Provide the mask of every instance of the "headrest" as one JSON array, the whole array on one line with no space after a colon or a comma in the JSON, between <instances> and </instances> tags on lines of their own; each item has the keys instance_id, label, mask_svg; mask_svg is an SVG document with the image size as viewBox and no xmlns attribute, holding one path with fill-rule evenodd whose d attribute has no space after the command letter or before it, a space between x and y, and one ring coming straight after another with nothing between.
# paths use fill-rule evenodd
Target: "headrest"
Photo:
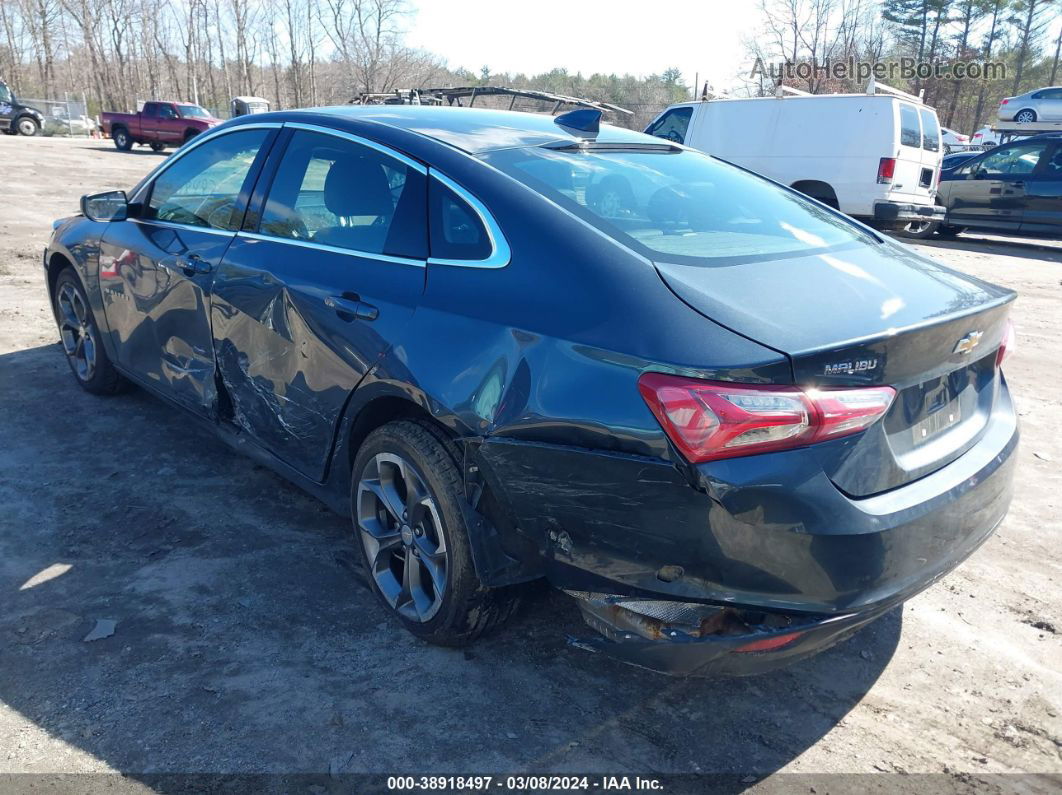
<instances>
[{"instance_id":1,"label":"headrest","mask_svg":"<svg viewBox=\"0 0 1062 795\"><path fill-rule=\"evenodd\" d=\"M369 156L347 156L336 160L330 168L325 181L323 198L326 208L335 215L344 217L391 215L395 209L389 184L382 165L378 160Z\"/></svg>"}]
</instances>

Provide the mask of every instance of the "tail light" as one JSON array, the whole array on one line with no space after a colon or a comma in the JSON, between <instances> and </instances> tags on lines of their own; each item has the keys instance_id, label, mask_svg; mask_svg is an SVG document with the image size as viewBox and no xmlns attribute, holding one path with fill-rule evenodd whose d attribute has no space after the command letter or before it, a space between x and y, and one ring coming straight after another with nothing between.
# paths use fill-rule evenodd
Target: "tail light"
<instances>
[{"instance_id":1,"label":"tail light","mask_svg":"<svg viewBox=\"0 0 1062 795\"><path fill-rule=\"evenodd\" d=\"M877 182L881 184L891 183L893 180L896 162L896 158L880 158L877 178Z\"/></svg>"},{"instance_id":2,"label":"tail light","mask_svg":"<svg viewBox=\"0 0 1062 795\"><path fill-rule=\"evenodd\" d=\"M997 352L996 363L996 368L1001 367L1004 362L1012 353L1016 345L1016 337L1012 322L1008 319L1005 327L1003 339Z\"/></svg>"},{"instance_id":3,"label":"tail light","mask_svg":"<svg viewBox=\"0 0 1062 795\"><path fill-rule=\"evenodd\" d=\"M1009 99L1005 98L1001 100L1000 105L1001 106L1006 105L1009 103Z\"/></svg>"},{"instance_id":4,"label":"tail light","mask_svg":"<svg viewBox=\"0 0 1062 795\"><path fill-rule=\"evenodd\" d=\"M670 439L685 457L694 463L799 447L860 432L870 426L886 412L896 393L891 387L824 389L803 389L791 386L752 386L710 381L646 372L639 378L639 390Z\"/></svg>"}]
</instances>

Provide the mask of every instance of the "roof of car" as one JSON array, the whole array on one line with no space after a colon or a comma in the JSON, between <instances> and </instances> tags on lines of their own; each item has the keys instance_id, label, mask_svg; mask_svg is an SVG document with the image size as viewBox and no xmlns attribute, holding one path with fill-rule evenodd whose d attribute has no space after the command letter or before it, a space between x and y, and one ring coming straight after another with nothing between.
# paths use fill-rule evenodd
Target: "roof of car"
<instances>
[{"instance_id":1,"label":"roof of car","mask_svg":"<svg viewBox=\"0 0 1062 795\"><path fill-rule=\"evenodd\" d=\"M309 109L305 112L374 122L409 131L437 140L470 153L478 153L499 149L535 146L555 142L580 142L588 139L606 143L660 143L659 139L637 132L603 123L596 134L568 128L556 122L559 117L542 114L478 108L399 105L357 106L345 105Z\"/></svg>"}]
</instances>

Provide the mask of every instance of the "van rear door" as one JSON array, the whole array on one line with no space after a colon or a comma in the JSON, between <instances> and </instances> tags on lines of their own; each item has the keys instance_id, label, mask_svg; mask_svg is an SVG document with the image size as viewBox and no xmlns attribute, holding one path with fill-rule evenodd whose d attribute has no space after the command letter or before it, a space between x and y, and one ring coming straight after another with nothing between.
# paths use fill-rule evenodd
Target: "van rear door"
<instances>
[{"instance_id":1,"label":"van rear door","mask_svg":"<svg viewBox=\"0 0 1062 795\"><path fill-rule=\"evenodd\" d=\"M933 191L936 179L935 166L930 161L932 155L938 163L940 134L934 118L933 138L938 150L934 153L925 151L923 147L923 126L918 107L911 103L897 100L898 114L899 140L896 152L896 161L890 196L892 200L924 205L933 205Z\"/></svg>"}]
</instances>

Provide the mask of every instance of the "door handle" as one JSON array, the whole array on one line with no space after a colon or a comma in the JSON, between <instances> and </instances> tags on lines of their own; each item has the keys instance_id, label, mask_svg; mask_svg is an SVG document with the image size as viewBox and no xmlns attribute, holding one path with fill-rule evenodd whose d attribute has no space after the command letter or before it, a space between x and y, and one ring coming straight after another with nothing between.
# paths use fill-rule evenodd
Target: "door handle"
<instances>
[{"instance_id":1,"label":"door handle","mask_svg":"<svg viewBox=\"0 0 1062 795\"><path fill-rule=\"evenodd\" d=\"M199 255L194 253L187 255L173 255L166 257L159 261L159 266L165 270L178 271L189 277L209 273L212 269L211 263Z\"/></svg>"},{"instance_id":2,"label":"door handle","mask_svg":"<svg viewBox=\"0 0 1062 795\"><path fill-rule=\"evenodd\" d=\"M377 308L358 299L341 296L328 296L323 300L326 306L334 310L342 317L346 315L350 319L356 319L368 321L376 320L379 313Z\"/></svg>"}]
</instances>

